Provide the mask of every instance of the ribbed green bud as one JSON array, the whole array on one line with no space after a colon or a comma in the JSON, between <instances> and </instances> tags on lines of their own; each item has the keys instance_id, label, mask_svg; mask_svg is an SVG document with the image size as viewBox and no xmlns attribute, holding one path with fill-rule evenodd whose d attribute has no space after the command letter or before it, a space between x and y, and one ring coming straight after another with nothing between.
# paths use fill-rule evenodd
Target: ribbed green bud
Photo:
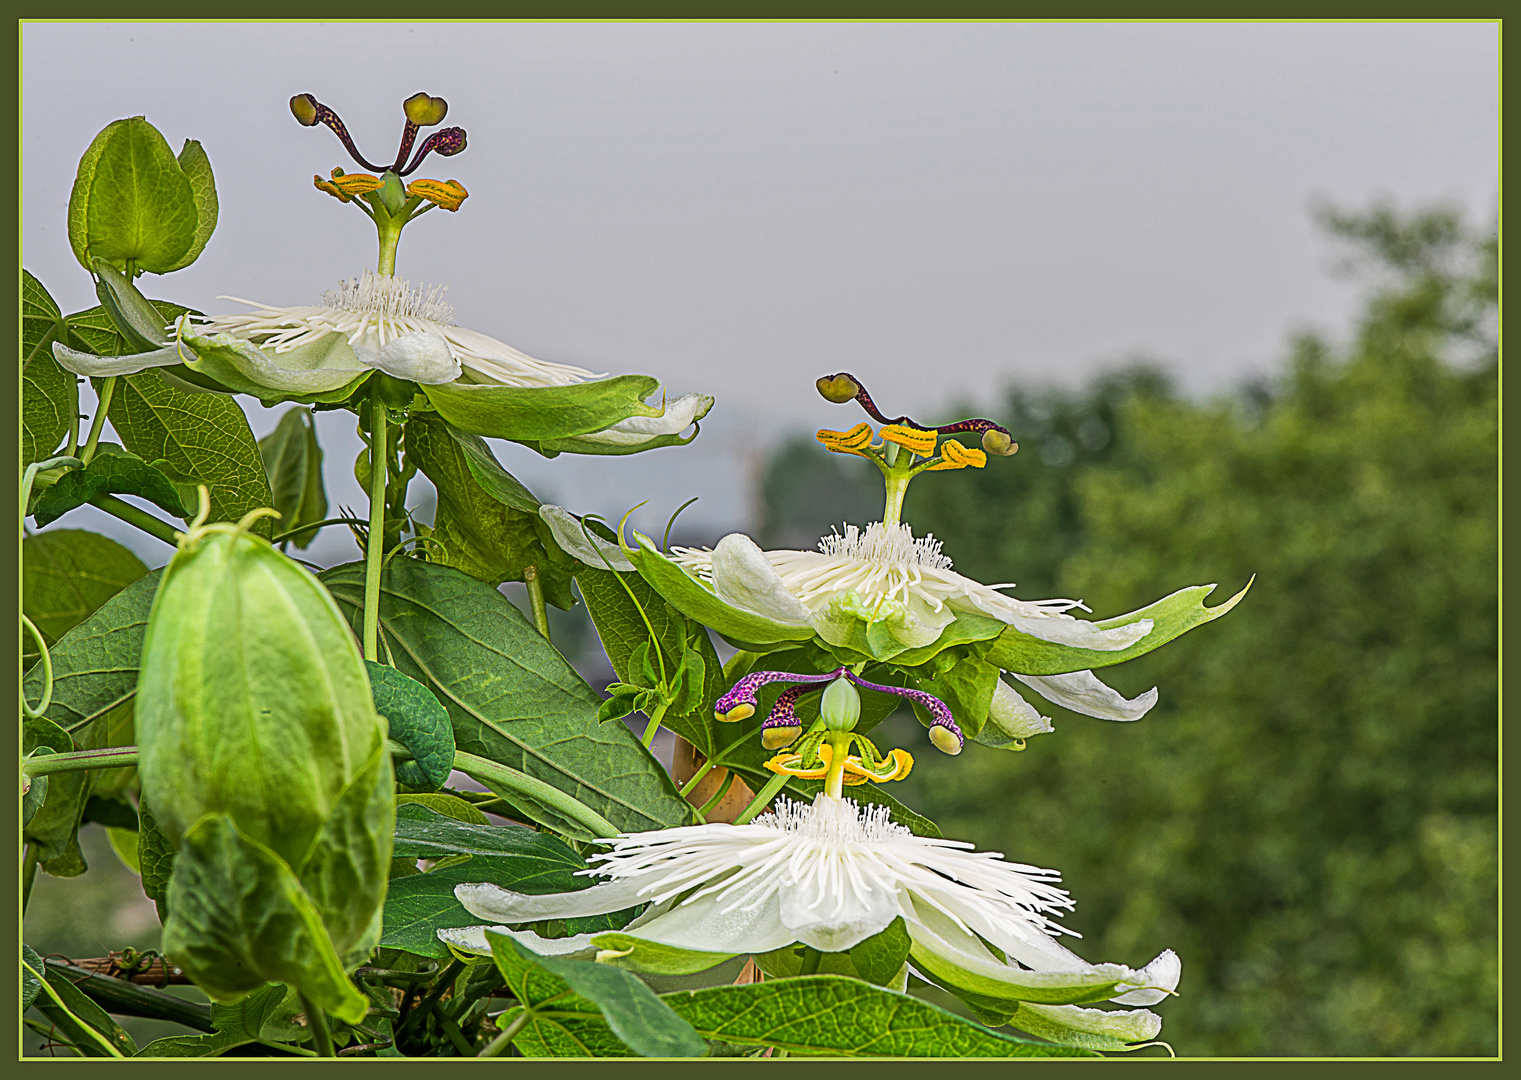
<instances>
[{"instance_id":1,"label":"ribbed green bud","mask_svg":"<svg viewBox=\"0 0 1521 1080\"><path fill-rule=\"evenodd\" d=\"M848 679L842 677L834 680L824 691L820 704L820 712L827 729L834 732L847 732L853 730L860 717L861 704L858 692Z\"/></svg>"}]
</instances>

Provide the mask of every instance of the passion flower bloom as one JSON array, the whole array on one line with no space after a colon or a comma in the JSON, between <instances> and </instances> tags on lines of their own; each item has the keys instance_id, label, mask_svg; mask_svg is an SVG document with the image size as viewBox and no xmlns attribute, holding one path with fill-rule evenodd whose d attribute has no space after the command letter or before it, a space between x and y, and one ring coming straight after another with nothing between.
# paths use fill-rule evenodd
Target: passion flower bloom
<instances>
[{"instance_id":1,"label":"passion flower bloom","mask_svg":"<svg viewBox=\"0 0 1521 1080\"><path fill-rule=\"evenodd\" d=\"M536 951L585 956L637 970L670 974L696 973L747 953L772 974L796 974L798 944L828 954L817 970L850 971L841 955L902 919L911 943L899 987L909 970L966 998L981 1009L1058 1039L1069 1033L1110 1036L1129 1042L1155 1038L1162 1022L1150 1010L1104 1011L1073 1007L1102 1000L1133 1007L1157 1003L1176 989L1182 965L1170 949L1139 970L1116 964L1090 964L1055 940L1064 931L1050 916L1074 905L1053 871L1005 861L997 852L971 852L969 843L918 836L889 820L887 809L819 793L811 805L778 800L774 810L746 825L708 824L621 836L585 873L601 882L583 891L533 896L486 883L460 884L454 892L467 911L494 924L438 931L440 938L461 951L489 954L485 930L509 934ZM507 925L609 913L643 903L650 907L622 930L550 940Z\"/></svg>"}]
</instances>

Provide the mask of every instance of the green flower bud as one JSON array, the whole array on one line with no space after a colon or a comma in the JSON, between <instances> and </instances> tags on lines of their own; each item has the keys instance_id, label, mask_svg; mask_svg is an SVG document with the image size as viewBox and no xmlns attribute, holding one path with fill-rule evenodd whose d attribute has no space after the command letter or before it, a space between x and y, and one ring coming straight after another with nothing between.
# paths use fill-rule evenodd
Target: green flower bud
<instances>
[{"instance_id":1,"label":"green flower bud","mask_svg":"<svg viewBox=\"0 0 1521 1080\"><path fill-rule=\"evenodd\" d=\"M858 692L848 679L842 677L834 680L824 691L820 704L820 712L828 730L835 732L847 732L853 730L860 717L861 704Z\"/></svg>"},{"instance_id":2,"label":"green flower bud","mask_svg":"<svg viewBox=\"0 0 1521 1080\"><path fill-rule=\"evenodd\" d=\"M163 573L145 631L135 711L142 790L160 828L176 851L164 948L213 998L232 999L270 979L291 983L335 1014L363 1016L364 1000L341 976L374 948L386 886L394 825L394 782L385 721L374 709L368 676L352 633L329 594L311 574L246 529L253 515L241 524L192 527Z\"/></svg>"}]
</instances>

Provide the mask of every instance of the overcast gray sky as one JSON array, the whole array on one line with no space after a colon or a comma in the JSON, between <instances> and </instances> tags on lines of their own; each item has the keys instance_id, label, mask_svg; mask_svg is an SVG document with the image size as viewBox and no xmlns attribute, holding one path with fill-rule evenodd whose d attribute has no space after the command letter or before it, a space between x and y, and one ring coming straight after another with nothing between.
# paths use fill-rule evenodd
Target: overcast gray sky
<instances>
[{"instance_id":1,"label":"overcast gray sky","mask_svg":"<svg viewBox=\"0 0 1521 1080\"><path fill-rule=\"evenodd\" d=\"M1333 254L1308 217L1314 196L1355 207L1389 195L1405 206L1446 199L1489 221L1498 192L1498 28L1494 23L1302 24L30 24L23 26L24 261L68 311L94 305L93 287L68 248L64 213L78 157L110 120L143 113L173 144L200 139L216 172L222 214L215 237L192 268L144 283L148 293L213 312L235 310L218 293L300 305L375 262L375 233L359 213L313 190L311 175L353 165L329 131L299 127L286 104L305 90L341 113L367 157L390 160L400 132L400 100L419 89L445 97L470 143L463 155L424 166L418 175L459 179L471 193L459 214L432 213L404 234L398 275L448 285L457 321L545 359L660 376L677 393L701 389L719 399L696 445L624 459L542 459L513 446L499 456L543 496L607 514L654 495L648 526L689 495L703 496L687 520L717 531L747 523L749 462L781 433L856 421L815 396L813 378L843 368L863 377L884 409L928 418L957 396L990 402L1011 382L1071 384L1136 354L1162 361L1190 391L1206 393L1275 364L1292 327L1345 330L1356 288L1325 273ZM330 483L336 502L364 505L349 468L359 444L345 416L326 414ZM352 543L336 534L318 550L328 560L352 557ZM254 408L256 431L268 431L279 412Z\"/></svg>"}]
</instances>

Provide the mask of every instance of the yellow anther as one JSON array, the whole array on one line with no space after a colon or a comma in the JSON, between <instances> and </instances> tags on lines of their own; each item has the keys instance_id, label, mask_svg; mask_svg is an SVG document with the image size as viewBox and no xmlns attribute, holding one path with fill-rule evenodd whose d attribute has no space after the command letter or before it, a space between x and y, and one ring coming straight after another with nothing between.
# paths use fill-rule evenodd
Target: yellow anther
<instances>
[{"instance_id":1,"label":"yellow anther","mask_svg":"<svg viewBox=\"0 0 1521 1080\"><path fill-rule=\"evenodd\" d=\"M908 777L913 765L913 759L907 751L894 748L875 770L854 753L847 757L842 778L844 785L853 786L870 782L883 783ZM765 763L765 767L775 773L810 779L825 779L832 759L832 747L825 742L816 749L822 763L818 768L806 769L802 767L802 755L794 752L781 752Z\"/></svg>"},{"instance_id":2,"label":"yellow anther","mask_svg":"<svg viewBox=\"0 0 1521 1080\"><path fill-rule=\"evenodd\" d=\"M934 471L969 467L981 468L986 466L987 455L980 449L966 448L956 440L948 439L940 448L942 460L929 467L929 471Z\"/></svg>"},{"instance_id":3,"label":"yellow anther","mask_svg":"<svg viewBox=\"0 0 1521 1080\"><path fill-rule=\"evenodd\" d=\"M816 436L826 449L832 452L855 454L859 456L870 456L866 451L872 448L873 432L868 424L861 422L845 432L822 429L817 432Z\"/></svg>"},{"instance_id":4,"label":"yellow anther","mask_svg":"<svg viewBox=\"0 0 1521 1080\"><path fill-rule=\"evenodd\" d=\"M409 195L419 196L451 212L457 211L462 203L468 196L466 189L456 180L441 181L430 179L418 179L409 183L406 188Z\"/></svg>"},{"instance_id":5,"label":"yellow anther","mask_svg":"<svg viewBox=\"0 0 1521 1080\"><path fill-rule=\"evenodd\" d=\"M376 190L383 186L383 181L373 175L362 173L346 174L339 168L332 169L331 180L324 180L319 176L314 175L314 186L347 203L353 198Z\"/></svg>"},{"instance_id":6,"label":"yellow anther","mask_svg":"<svg viewBox=\"0 0 1521 1080\"><path fill-rule=\"evenodd\" d=\"M937 437L935 432L895 424L882 427L880 434L883 439L899 445L920 456L929 456L934 453Z\"/></svg>"},{"instance_id":7,"label":"yellow anther","mask_svg":"<svg viewBox=\"0 0 1521 1080\"><path fill-rule=\"evenodd\" d=\"M744 720L753 715L755 710L752 704L740 703L726 713L715 711L715 718L721 722L735 722Z\"/></svg>"},{"instance_id":8,"label":"yellow anther","mask_svg":"<svg viewBox=\"0 0 1521 1080\"><path fill-rule=\"evenodd\" d=\"M827 744L820 746L818 751L823 761L817 768L807 769L802 767L802 755L795 752L783 751L764 763L765 768L775 773L811 779L821 779L825 777L830 759L830 749Z\"/></svg>"}]
</instances>

